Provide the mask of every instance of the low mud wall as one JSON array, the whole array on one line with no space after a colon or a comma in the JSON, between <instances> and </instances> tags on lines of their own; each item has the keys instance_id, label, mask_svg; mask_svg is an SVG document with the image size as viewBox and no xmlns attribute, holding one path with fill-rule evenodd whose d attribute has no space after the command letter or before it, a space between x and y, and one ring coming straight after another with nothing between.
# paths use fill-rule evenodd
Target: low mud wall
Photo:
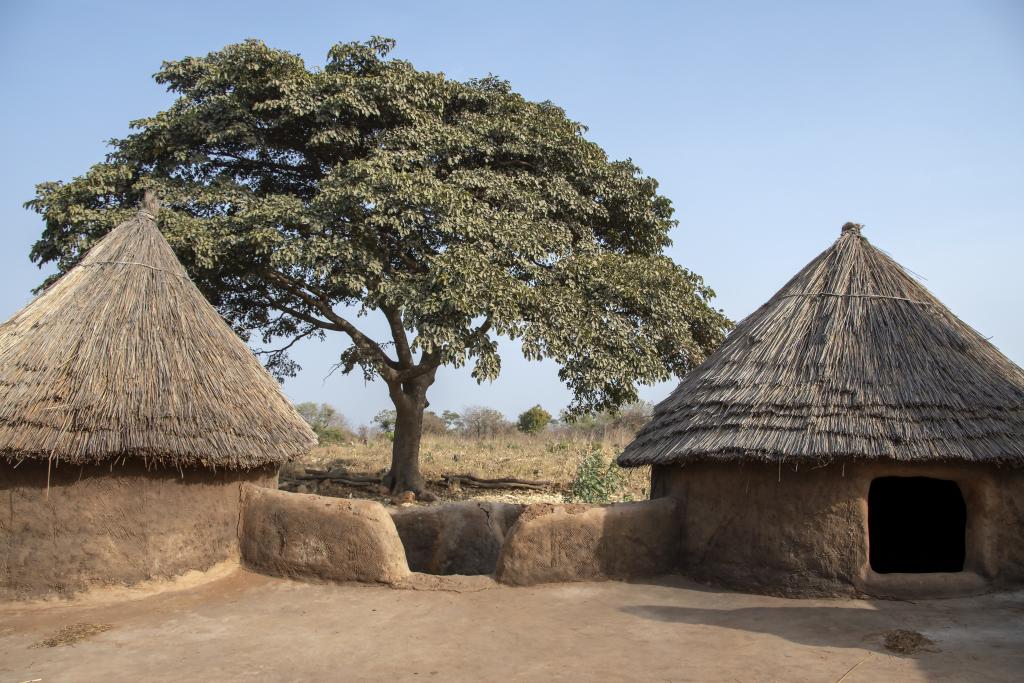
<instances>
[{"instance_id":1,"label":"low mud wall","mask_svg":"<svg viewBox=\"0 0 1024 683\"><path fill-rule=\"evenodd\" d=\"M523 505L486 501L467 501L427 507L414 507L395 510L391 514L404 547L409 566L412 571L441 575L489 575L495 573L499 554L507 536L523 509Z\"/></svg>"},{"instance_id":2,"label":"low mud wall","mask_svg":"<svg viewBox=\"0 0 1024 683\"><path fill-rule=\"evenodd\" d=\"M123 465L80 466L60 465L52 468L47 478L47 462L23 461L17 468L0 459L0 599L18 599L69 595L95 587L134 584L146 580L172 578L192 570L205 570L222 561L238 558L238 531L240 488L243 484L276 487L276 467L242 472L189 469L146 469L142 463L130 462Z\"/></svg>"},{"instance_id":3,"label":"low mud wall","mask_svg":"<svg viewBox=\"0 0 1024 683\"><path fill-rule=\"evenodd\" d=\"M675 501L669 497L659 500L598 506L541 503L527 506L510 531L498 559L496 577L501 582L513 585L531 585L543 583L637 578L675 572L678 565L679 536Z\"/></svg>"},{"instance_id":4,"label":"low mud wall","mask_svg":"<svg viewBox=\"0 0 1024 683\"><path fill-rule=\"evenodd\" d=\"M374 501L336 498L269 490L248 486L243 489L243 511L240 531L241 553L244 564L257 571L277 576L339 582L350 581L394 584L410 575L402 543L392 519L383 506Z\"/></svg>"},{"instance_id":5,"label":"low mud wall","mask_svg":"<svg viewBox=\"0 0 1024 683\"><path fill-rule=\"evenodd\" d=\"M555 582L637 578L673 572L678 563L678 537L674 499L602 506L542 504L525 506L495 502L465 502L388 511L375 501L336 498L244 487L240 546L243 563L253 570L277 576L339 582L351 581L404 585L421 575L495 575L497 580L513 586Z\"/></svg>"}]
</instances>

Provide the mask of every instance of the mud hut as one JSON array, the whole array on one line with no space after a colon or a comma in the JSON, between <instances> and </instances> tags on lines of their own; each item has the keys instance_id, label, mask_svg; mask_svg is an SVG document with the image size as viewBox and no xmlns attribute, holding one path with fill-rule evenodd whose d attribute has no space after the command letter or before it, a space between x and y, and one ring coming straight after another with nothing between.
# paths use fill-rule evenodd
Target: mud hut
<instances>
[{"instance_id":1,"label":"mud hut","mask_svg":"<svg viewBox=\"0 0 1024 683\"><path fill-rule=\"evenodd\" d=\"M870 244L856 224L847 223L837 242L806 266L769 301L742 322L706 362L685 377L619 458L621 466L652 465L652 496L678 497L682 571L696 578L747 589L782 594L865 594L899 596L980 590L1024 581L1024 372L943 305L891 258Z\"/></svg>"},{"instance_id":2,"label":"mud hut","mask_svg":"<svg viewBox=\"0 0 1024 683\"><path fill-rule=\"evenodd\" d=\"M313 447L315 436L255 357L195 287L156 226L156 202L148 198L142 210L97 242L79 263L0 328L0 596L23 597L73 592L97 585L126 584L204 569L238 554L239 485L246 482L275 487L279 464Z\"/></svg>"}]
</instances>

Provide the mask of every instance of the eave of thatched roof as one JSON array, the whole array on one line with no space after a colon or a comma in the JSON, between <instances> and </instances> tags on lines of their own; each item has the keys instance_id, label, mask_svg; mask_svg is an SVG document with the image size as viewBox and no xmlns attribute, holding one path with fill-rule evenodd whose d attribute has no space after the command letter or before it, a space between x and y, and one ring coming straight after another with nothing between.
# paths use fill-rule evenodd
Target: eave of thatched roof
<instances>
[{"instance_id":1,"label":"eave of thatched roof","mask_svg":"<svg viewBox=\"0 0 1024 683\"><path fill-rule=\"evenodd\" d=\"M0 327L0 454L9 460L44 459L83 464L131 458L178 466L249 468L285 461L314 447L316 437L257 359L199 292L157 228L152 208L119 225L93 247L81 262Z\"/></svg>"},{"instance_id":2,"label":"eave of thatched roof","mask_svg":"<svg viewBox=\"0 0 1024 683\"><path fill-rule=\"evenodd\" d=\"M675 391L656 408L653 418L618 458L621 465L674 464L700 460L744 460L824 463L849 459L887 459L901 462L948 461L1024 464L1024 372L943 305L887 255L870 245L855 224L846 224L839 240L802 270L767 303L739 324L719 349L683 379Z\"/></svg>"}]
</instances>

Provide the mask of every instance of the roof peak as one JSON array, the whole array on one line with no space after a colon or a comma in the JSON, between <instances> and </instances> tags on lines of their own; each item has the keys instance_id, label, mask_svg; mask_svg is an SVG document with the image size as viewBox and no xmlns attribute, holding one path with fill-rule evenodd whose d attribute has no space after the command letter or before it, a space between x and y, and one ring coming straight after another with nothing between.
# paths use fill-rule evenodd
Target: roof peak
<instances>
[{"instance_id":1,"label":"roof peak","mask_svg":"<svg viewBox=\"0 0 1024 683\"><path fill-rule=\"evenodd\" d=\"M744 320L700 367L687 373L671 396L657 406L653 419L619 457L620 465L675 464L701 460L821 463L852 459L907 462L948 461L1010 464L1024 468L1024 371L956 316L886 254L859 235L860 225L847 223L840 238L791 279L774 297Z\"/></svg>"},{"instance_id":2,"label":"roof peak","mask_svg":"<svg viewBox=\"0 0 1024 683\"><path fill-rule=\"evenodd\" d=\"M160 209L160 201L156 193L151 190L146 190L142 201L139 208L138 213L155 221Z\"/></svg>"},{"instance_id":3,"label":"roof peak","mask_svg":"<svg viewBox=\"0 0 1024 683\"><path fill-rule=\"evenodd\" d=\"M858 223L850 222L845 222L841 229L841 235L845 235L846 233L851 232L859 236L864 225Z\"/></svg>"},{"instance_id":4,"label":"roof peak","mask_svg":"<svg viewBox=\"0 0 1024 683\"><path fill-rule=\"evenodd\" d=\"M118 462L127 456L153 464L214 468L245 469L279 464L312 448L317 439L258 359L196 288L149 213L159 208L150 194L136 213L94 244L78 264L0 327L0 460L40 459L76 463Z\"/></svg>"}]
</instances>

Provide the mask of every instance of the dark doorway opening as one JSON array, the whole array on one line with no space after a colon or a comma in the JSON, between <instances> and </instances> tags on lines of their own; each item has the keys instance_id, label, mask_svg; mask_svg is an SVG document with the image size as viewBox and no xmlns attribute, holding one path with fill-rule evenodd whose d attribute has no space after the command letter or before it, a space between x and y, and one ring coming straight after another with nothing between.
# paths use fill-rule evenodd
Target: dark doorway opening
<instances>
[{"instance_id":1,"label":"dark doorway opening","mask_svg":"<svg viewBox=\"0 0 1024 683\"><path fill-rule=\"evenodd\" d=\"M885 477L872 480L868 497L869 557L871 568L878 573L912 573L959 572L964 569L967 509L957 482L923 477Z\"/></svg>"}]
</instances>

